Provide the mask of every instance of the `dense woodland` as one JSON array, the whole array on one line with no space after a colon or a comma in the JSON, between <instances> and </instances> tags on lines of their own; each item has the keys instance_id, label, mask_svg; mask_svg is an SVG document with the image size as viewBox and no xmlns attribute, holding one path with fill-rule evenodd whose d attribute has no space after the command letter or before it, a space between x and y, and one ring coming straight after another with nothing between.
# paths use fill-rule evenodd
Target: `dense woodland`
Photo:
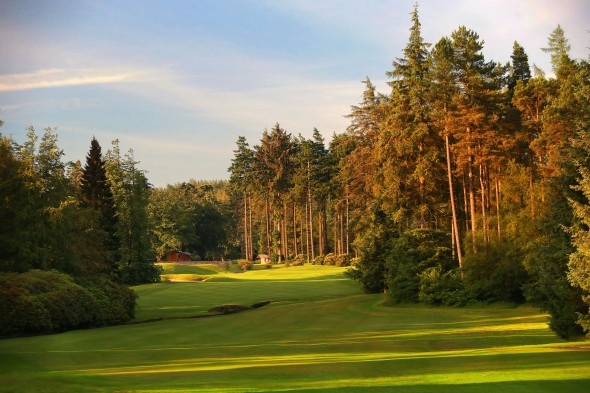
<instances>
[{"instance_id":1,"label":"dense woodland","mask_svg":"<svg viewBox=\"0 0 590 393\"><path fill-rule=\"evenodd\" d=\"M515 41L510 63L502 64L483 58L483 42L476 32L462 26L433 45L423 41L417 9L413 12L408 44L388 72L390 91L383 95L367 77L360 103L351 107L349 128L326 142L317 128L310 139L287 132L278 124L262 133L259 143L251 147L245 137L239 137L229 171L230 181L206 182L191 181L154 189L130 152L121 154L117 140L103 156L99 142L93 139L85 163L63 163L55 131L47 128L41 137L30 127L27 141L20 145L5 136L0 142L0 264L1 274L0 334L30 333L121 322L133 317L133 296L124 285L158 281L157 264L169 251L185 251L206 260L237 259L255 260L258 254L268 254L277 263L297 261L320 264L352 265L348 274L368 292L386 292L392 301L462 306L474 302L534 303L551 313L550 326L562 337L572 337L590 329L590 202L590 63L570 58L566 34L559 26L550 34L546 51L551 58L554 77L547 78L542 70L530 65L524 48ZM85 304L69 307L78 311L78 318L54 315L51 306L54 297L71 302L71 293L84 293ZM54 286L37 293L36 284L52 273ZM42 324L31 310L46 315Z\"/></svg>"}]
</instances>

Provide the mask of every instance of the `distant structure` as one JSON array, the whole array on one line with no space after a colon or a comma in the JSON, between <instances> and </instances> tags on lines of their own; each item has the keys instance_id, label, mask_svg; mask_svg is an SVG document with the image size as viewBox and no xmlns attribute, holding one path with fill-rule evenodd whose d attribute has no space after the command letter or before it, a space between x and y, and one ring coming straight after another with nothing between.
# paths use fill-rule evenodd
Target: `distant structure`
<instances>
[{"instance_id":1,"label":"distant structure","mask_svg":"<svg viewBox=\"0 0 590 393\"><path fill-rule=\"evenodd\" d=\"M192 261L193 259L193 255L187 252L173 251L167 254L166 260L169 262L179 262Z\"/></svg>"},{"instance_id":2,"label":"distant structure","mask_svg":"<svg viewBox=\"0 0 590 393\"><path fill-rule=\"evenodd\" d=\"M269 255L265 254L259 254L256 258L256 259L260 259L260 263L263 264L269 264L271 263L271 259Z\"/></svg>"}]
</instances>

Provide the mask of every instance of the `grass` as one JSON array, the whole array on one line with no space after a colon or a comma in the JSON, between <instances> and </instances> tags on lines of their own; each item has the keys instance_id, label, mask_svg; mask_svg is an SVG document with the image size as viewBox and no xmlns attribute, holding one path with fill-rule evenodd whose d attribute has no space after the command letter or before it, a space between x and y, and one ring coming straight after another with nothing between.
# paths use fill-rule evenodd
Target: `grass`
<instances>
[{"instance_id":1,"label":"grass","mask_svg":"<svg viewBox=\"0 0 590 393\"><path fill-rule=\"evenodd\" d=\"M590 350L586 342L563 342L548 330L545 316L533 308L432 308L421 306L383 307L383 296L359 294L359 289L343 278L339 268L306 266L286 269L257 270L235 275L218 272L219 281L158 284L140 287L140 307L154 315L175 316L179 310L152 304L161 297L181 307L182 301L200 306L202 302L221 304L234 302L226 300L241 294L242 305L268 299L273 287L277 302L263 308L231 315L200 319L184 319L72 332L56 335L0 340L0 392L93 392L97 391L140 392L340 392L495 392L586 392L590 390ZM314 284L326 285L325 293Z\"/></svg>"},{"instance_id":2,"label":"grass","mask_svg":"<svg viewBox=\"0 0 590 393\"><path fill-rule=\"evenodd\" d=\"M286 302L316 300L359 293L358 286L342 275L346 268L325 267L312 265L286 268L280 266L269 269L255 264L255 269L240 273L216 271L217 266L210 265L200 266L177 266L173 268L186 272L182 275L175 275L179 279L184 279L193 272L202 274L204 270L213 271L209 276L201 275L206 282L171 283L167 282L134 287L140 299L136 312L137 320L172 317L184 317L206 315L210 308L225 304L251 305L261 301ZM164 267L166 275L172 268Z\"/></svg>"}]
</instances>

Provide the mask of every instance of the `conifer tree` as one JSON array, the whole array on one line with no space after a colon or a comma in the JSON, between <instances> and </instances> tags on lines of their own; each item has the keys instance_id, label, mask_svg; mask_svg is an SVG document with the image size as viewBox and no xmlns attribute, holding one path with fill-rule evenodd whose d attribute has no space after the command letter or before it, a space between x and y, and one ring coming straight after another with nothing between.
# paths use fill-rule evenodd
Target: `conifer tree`
<instances>
[{"instance_id":1,"label":"conifer tree","mask_svg":"<svg viewBox=\"0 0 590 393\"><path fill-rule=\"evenodd\" d=\"M98 141L93 137L91 141L91 146L86 158L86 162L83 169L80 190L82 205L92 209L97 213L99 229L104 232L105 238L104 251L108 254L107 259L112 261L110 268L112 274L116 274L117 269L113 262L118 258L119 241L117 234L117 218L113 195L106 175L105 162L102 156L101 147Z\"/></svg>"},{"instance_id":2,"label":"conifer tree","mask_svg":"<svg viewBox=\"0 0 590 393\"><path fill-rule=\"evenodd\" d=\"M569 57L569 52L571 48L569 41L566 37L564 31L558 23L558 26L553 30L548 39L548 46L544 48L540 48L546 53L549 53L551 57L552 70L560 77L560 73L565 70L562 68L572 63Z\"/></svg>"},{"instance_id":3,"label":"conifer tree","mask_svg":"<svg viewBox=\"0 0 590 393\"><path fill-rule=\"evenodd\" d=\"M409 218L416 223L410 226L424 228L435 225L436 217L426 217L436 211L433 207L433 192L438 188L436 182L439 156L438 151L441 141L431 127L428 101L429 82L427 78L429 65L428 56L428 48L430 44L425 43L421 35L421 26L418 15L418 8L416 4L413 9L409 41L404 50L404 57L393 62L393 70L386 75L394 79L390 84L392 92L379 146L381 162L386 178L383 179L384 195L397 196L397 200L391 200L392 207L397 210L399 218L403 221ZM404 182L404 187L395 186L400 182Z\"/></svg>"},{"instance_id":4,"label":"conifer tree","mask_svg":"<svg viewBox=\"0 0 590 393\"><path fill-rule=\"evenodd\" d=\"M254 152L250 149L245 137L239 136L237 142L237 148L234 152L234 156L231 166L227 169L230 173L230 186L233 192L242 198L241 206L243 206L242 214L243 232L243 246L245 258L249 260L254 260L252 222L251 218L252 210L252 196L255 177L253 173L254 157Z\"/></svg>"},{"instance_id":5,"label":"conifer tree","mask_svg":"<svg viewBox=\"0 0 590 393\"><path fill-rule=\"evenodd\" d=\"M521 81L526 84L531 77L530 67L528 61L528 56L525 52L523 47L519 43L515 41L513 47L513 52L511 56L512 64L511 62L510 72L508 80L508 87L511 97L518 81Z\"/></svg>"},{"instance_id":6,"label":"conifer tree","mask_svg":"<svg viewBox=\"0 0 590 393\"><path fill-rule=\"evenodd\" d=\"M118 272L122 281L131 284L154 282L159 281L159 270L154 264L155 259L152 250L150 236L150 223L147 209L149 202L150 187L144 172L136 167L138 163L134 158L132 149L122 158L120 151L118 140L114 140L112 148L106 153L105 168L109 185L112 191L118 219L117 228L117 235L119 242L117 257Z\"/></svg>"}]
</instances>

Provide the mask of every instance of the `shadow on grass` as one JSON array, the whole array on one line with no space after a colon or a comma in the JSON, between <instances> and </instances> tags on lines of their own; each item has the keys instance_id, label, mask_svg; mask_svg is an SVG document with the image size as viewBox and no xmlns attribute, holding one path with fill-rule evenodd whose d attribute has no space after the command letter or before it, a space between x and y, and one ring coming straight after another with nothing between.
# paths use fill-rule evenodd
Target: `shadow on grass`
<instances>
[{"instance_id":1,"label":"shadow on grass","mask_svg":"<svg viewBox=\"0 0 590 393\"><path fill-rule=\"evenodd\" d=\"M458 393L462 392L477 393L496 393L500 392L513 393L537 393L542 392L552 393L556 392L579 393L587 393L590 389L590 379L583 379L579 380L560 380L520 381L498 382L459 384L438 384L396 385L386 386L386 385L355 387L299 389L289 389L290 392L304 393L321 392L345 393L372 392L420 393Z\"/></svg>"}]
</instances>

